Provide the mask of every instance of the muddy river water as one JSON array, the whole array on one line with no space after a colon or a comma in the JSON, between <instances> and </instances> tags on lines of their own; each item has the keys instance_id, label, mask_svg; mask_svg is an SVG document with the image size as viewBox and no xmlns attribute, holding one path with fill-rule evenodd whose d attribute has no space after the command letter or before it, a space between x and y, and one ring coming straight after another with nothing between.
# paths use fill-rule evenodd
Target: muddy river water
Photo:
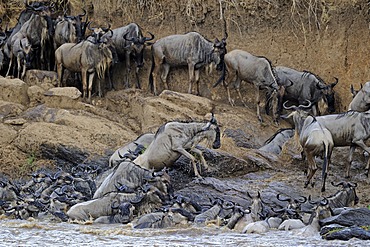
<instances>
[{"instance_id":1,"label":"muddy river water","mask_svg":"<svg viewBox=\"0 0 370 247\"><path fill-rule=\"evenodd\" d=\"M319 235L312 237L306 237L300 236L290 231L286 232L284 231L272 230L264 234L242 234L218 227L214 226L200 227L189 226L180 228L162 229L148 229L142 230L132 229L130 225L115 224L109 225L94 224L92 225L83 225L67 223L56 223L34 220L18 220L2 219L0 222L0 246L362 246L370 246L370 242L353 239L349 241L329 241L321 239Z\"/></svg>"}]
</instances>

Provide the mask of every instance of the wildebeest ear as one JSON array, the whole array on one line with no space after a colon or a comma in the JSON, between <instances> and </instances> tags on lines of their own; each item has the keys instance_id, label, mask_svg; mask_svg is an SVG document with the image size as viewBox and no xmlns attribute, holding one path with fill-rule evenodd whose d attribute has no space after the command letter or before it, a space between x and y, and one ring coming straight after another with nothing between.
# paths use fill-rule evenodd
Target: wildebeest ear
<instances>
[{"instance_id":1,"label":"wildebeest ear","mask_svg":"<svg viewBox=\"0 0 370 247\"><path fill-rule=\"evenodd\" d=\"M214 44L219 45L220 41L219 42L218 38L215 38Z\"/></svg>"}]
</instances>

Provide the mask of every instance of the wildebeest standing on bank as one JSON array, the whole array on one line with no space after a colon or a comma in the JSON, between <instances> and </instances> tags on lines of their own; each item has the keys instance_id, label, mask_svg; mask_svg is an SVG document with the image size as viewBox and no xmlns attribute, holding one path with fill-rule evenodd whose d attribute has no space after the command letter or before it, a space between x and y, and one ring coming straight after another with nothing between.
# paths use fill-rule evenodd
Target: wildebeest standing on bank
<instances>
[{"instance_id":1,"label":"wildebeest standing on bank","mask_svg":"<svg viewBox=\"0 0 370 247\"><path fill-rule=\"evenodd\" d=\"M323 160L322 177L322 186L321 191L324 192L325 190L325 185L327 174L328 167L330 163L331 156L334 146L333 138L331 132L323 125L318 122L315 117L309 115L306 109L311 108L311 102L305 106L304 105L285 107L285 101L284 106L285 110L293 109L294 111L290 113L288 117L292 117L294 122L296 134L299 136L299 142L302 147L304 153L307 158L308 165L307 174L307 179L305 183L305 188L311 183L312 187L315 184L311 181L317 169L315 157L323 154L324 162Z\"/></svg>"},{"instance_id":2,"label":"wildebeest standing on bank","mask_svg":"<svg viewBox=\"0 0 370 247\"><path fill-rule=\"evenodd\" d=\"M142 33L141 28L135 23L131 23L127 25L114 29L113 28L112 44L116 51L119 61L124 61L126 68L126 74L125 87L129 89L129 75L131 68L130 56L132 57L136 65L136 72L135 70L136 78L136 87L141 88L138 75L139 69L143 67L144 61L144 55L145 45L148 44L147 42L154 39L154 35L149 32L151 37L144 37Z\"/></svg>"},{"instance_id":3,"label":"wildebeest standing on bank","mask_svg":"<svg viewBox=\"0 0 370 247\"><path fill-rule=\"evenodd\" d=\"M262 123L262 118L260 112L260 93L262 89L272 90L271 97L275 98L271 101L274 102L273 107L274 120L276 123L278 118L277 113L277 107L280 100L279 98L281 94L279 85L278 84L278 79L270 61L266 57L255 56L245 51L236 49L229 52L224 56L227 75L223 74L221 78L215 83L214 87L218 85L222 80L227 90L229 103L233 106L235 102L231 99L229 85L233 81L236 90L243 104L246 105L240 92L240 85L241 81L246 81L253 84L256 88L256 92L257 114L258 118ZM226 81L224 80L226 76Z\"/></svg>"},{"instance_id":4,"label":"wildebeest standing on bank","mask_svg":"<svg viewBox=\"0 0 370 247\"><path fill-rule=\"evenodd\" d=\"M184 66L188 65L189 79L189 84L188 93L192 93L192 86L195 81L197 84L197 94L200 95L199 80L199 75L200 69L206 65L213 63L217 65L223 64L223 58L226 51L226 38L223 38L220 42L217 38L214 42L209 41L200 34L196 32L191 32L181 35L171 35L157 40L152 46L152 65L149 80L149 85L155 95L158 94L157 89L158 77L160 76L166 90L169 88L167 78L170 68L171 67Z\"/></svg>"},{"instance_id":5,"label":"wildebeest standing on bank","mask_svg":"<svg viewBox=\"0 0 370 247\"><path fill-rule=\"evenodd\" d=\"M149 146L146 151L133 161L136 164L148 169L152 169L153 168L158 171L166 167L172 166L175 161L182 155L190 159L193 166L193 169L196 176L201 177L196 165L196 160L194 156L189 153L189 151L193 152L199 155L204 168L209 168L200 150L196 148L196 145L204 140L206 140L213 143L213 148L217 149L221 146L220 137L220 131L216 119L212 116L211 120L205 123L199 122L191 122L187 123L181 122L170 122L165 124L160 127L155 135L153 142Z\"/></svg>"},{"instance_id":6,"label":"wildebeest standing on bank","mask_svg":"<svg viewBox=\"0 0 370 247\"><path fill-rule=\"evenodd\" d=\"M87 94L88 102L91 102L91 93L95 72L99 79L103 79L105 75L105 71L109 68L113 60L112 53L109 47L109 38L106 36L93 41L88 41L86 40L77 44L73 43L66 43L59 47L55 52L55 59L56 61L59 85L60 86L63 79L62 78L64 67L72 72L81 72L83 88L83 96L84 98Z\"/></svg>"},{"instance_id":7,"label":"wildebeest standing on bank","mask_svg":"<svg viewBox=\"0 0 370 247\"><path fill-rule=\"evenodd\" d=\"M277 75L279 79L279 84L285 86L285 91L283 97L284 102L288 100L295 104L304 105L308 99L312 104L312 109L313 115L320 115L318 104L322 101L326 103L325 104L329 113L335 112L335 101L333 88L335 87L338 82L337 77L335 82L328 85L318 76L311 72L307 71L303 71L301 72L291 68L281 66L277 66L276 68ZM321 112L322 115L324 112Z\"/></svg>"}]
</instances>

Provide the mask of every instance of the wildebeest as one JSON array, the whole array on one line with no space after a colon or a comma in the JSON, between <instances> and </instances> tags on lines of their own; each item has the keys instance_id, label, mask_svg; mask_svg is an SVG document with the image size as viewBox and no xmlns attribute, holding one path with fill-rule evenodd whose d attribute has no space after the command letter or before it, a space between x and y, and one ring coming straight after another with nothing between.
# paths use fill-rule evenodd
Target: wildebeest
<instances>
[{"instance_id":1,"label":"wildebeest","mask_svg":"<svg viewBox=\"0 0 370 247\"><path fill-rule=\"evenodd\" d=\"M7 74L8 75L12 66L14 62L14 60L16 60L17 68L17 77L23 80L26 72L26 69L30 67L31 65L32 49L31 44L28 39L28 38L22 35L18 36L16 35L12 37L17 37L13 43L12 42L12 47L10 55L10 59L9 66ZM15 69L16 68L14 65L13 69ZM14 71L13 74L15 74Z\"/></svg>"},{"instance_id":2,"label":"wildebeest","mask_svg":"<svg viewBox=\"0 0 370 247\"><path fill-rule=\"evenodd\" d=\"M149 84L154 94L157 95L157 88L158 78L159 76L164 85L165 89L169 89L167 77L171 67L184 66L188 66L189 78L189 84L188 93L191 94L194 82L197 83L197 94L200 95L199 78L200 69L206 65L213 63L217 65L223 64L223 58L226 51L226 38L224 38L220 41L216 38L214 42L209 41L200 34L196 32L188 32L190 33L183 34L171 35L157 40L152 46L152 65L150 73Z\"/></svg>"},{"instance_id":3,"label":"wildebeest","mask_svg":"<svg viewBox=\"0 0 370 247\"><path fill-rule=\"evenodd\" d=\"M355 95L350 103L348 107L348 110L351 110L361 112L368 111L370 108L370 81L364 84L359 91L355 93L355 89L354 91L352 84L351 87L351 93Z\"/></svg>"},{"instance_id":4,"label":"wildebeest","mask_svg":"<svg viewBox=\"0 0 370 247\"><path fill-rule=\"evenodd\" d=\"M338 78L335 78L335 82L328 85L318 76L311 72L307 71L303 71L301 72L291 68L280 66L276 66L276 72L279 79L279 84L285 86L285 91L281 102L290 101L294 104L298 104L300 105L305 104L308 99L312 104L312 111L314 116L319 115L318 103L322 100L326 103L329 113L333 113L335 110L335 100L333 88L338 84Z\"/></svg>"},{"instance_id":5,"label":"wildebeest","mask_svg":"<svg viewBox=\"0 0 370 247\"><path fill-rule=\"evenodd\" d=\"M309 115L303 108L308 108L311 106L311 102L305 106L303 105L286 107L285 105L287 102L284 103L284 108L288 110L293 109L295 110L287 116L293 118L294 123L296 131L296 135L299 135L299 142L307 159L308 164L308 168L307 179L305 183L306 188L311 181L311 180L317 169L317 166L315 161L315 157L323 154L324 159L322 171L322 187L321 192L325 191L325 182L326 180L328 167L330 163L331 154L334 147L334 143L332 135L330 131L314 117Z\"/></svg>"},{"instance_id":6,"label":"wildebeest","mask_svg":"<svg viewBox=\"0 0 370 247\"><path fill-rule=\"evenodd\" d=\"M260 112L260 94L262 89L267 89L273 93L269 92L272 98L273 106L274 121L277 122L278 118L277 114L278 106L278 102L280 101L281 91L283 88L279 87L278 82L278 78L270 61L266 57L256 56L242 50L235 49L227 53L224 58L227 74L222 76L215 84L214 87L218 85L222 80L227 90L228 95L228 99L231 105L234 106L234 102L231 97L229 86L233 81L236 90L244 106L246 105L240 92L240 85L242 80L253 84L256 90L257 117L262 123L262 118ZM226 81L224 80L226 75Z\"/></svg>"},{"instance_id":7,"label":"wildebeest","mask_svg":"<svg viewBox=\"0 0 370 247\"><path fill-rule=\"evenodd\" d=\"M290 139L294 134L294 129L292 128L285 128L279 130L272 136L267 140L265 141L264 145L260 148L258 149L269 153L273 153L277 155L281 153L284 143Z\"/></svg>"},{"instance_id":8,"label":"wildebeest","mask_svg":"<svg viewBox=\"0 0 370 247\"><path fill-rule=\"evenodd\" d=\"M364 143L370 136L370 111L364 112L349 111L344 113L338 114L334 114L316 117L316 120L324 127L328 129L332 136L335 148L336 147L350 146L350 150L348 160L349 161L346 166L346 171L345 176L349 178L350 167L353 160L353 153L356 147L359 147L370 154L370 148ZM370 164L369 160L366 166L366 174L368 177Z\"/></svg>"},{"instance_id":9,"label":"wildebeest","mask_svg":"<svg viewBox=\"0 0 370 247\"><path fill-rule=\"evenodd\" d=\"M154 134L150 133L146 133L141 135L140 135L136 140L118 149L113 153L109 159L109 166L112 167L119 164L120 163L124 160L128 158L132 158L129 156L136 155L132 153L138 148L142 147L144 149L139 151L141 152L145 151L145 150L154 139Z\"/></svg>"},{"instance_id":10,"label":"wildebeest","mask_svg":"<svg viewBox=\"0 0 370 247\"><path fill-rule=\"evenodd\" d=\"M356 183L347 182L341 181L343 182L336 183L332 182L332 185L337 187L342 186L342 189L327 198L329 202L330 207L333 209L337 208L350 207L359 203L359 199L356 193L356 189L357 185Z\"/></svg>"},{"instance_id":11,"label":"wildebeest","mask_svg":"<svg viewBox=\"0 0 370 247\"><path fill-rule=\"evenodd\" d=\"M117 187L124 185L128 189L135 190L147 182L158 182L169 183L169 179L166 174L161 172L153 173L153 171L144 168L133 163L134 162L124 161L114 168L112 172L107 176L99 187L94 194L94 198L101 197L108 193L112 192L117 191ZM167 192L166 190L162 192Z\"/></svg>"},{"instance_id":12,"label":"wildebeest","mask_svg":"<svg viewBox=\"0 0 370 247\"><path fill-rule=\"evenodd\" d=\"M86 15L86 10L84 10L83 14L81 14L74 16L67 16L65 13L63 17L59 17L56 21L54 34L53 38L54 44L54 50L55 50L65 43L77 43L83 40L84 36L83 30L82 17Z\"/></svg>"},{"instance_id":13,"label":"wildebeest","mask_svg":"<svg viewBox=\"0 0 370 247\"><path fill-rule=\"evenodd\" d=\"M169 122L161 126L156 133L153 141L149 146L144 153L139 156L133 162L145 168L150 169L160 170L166 167L172 166L175 161L182 155L190 159L193 166L193 169L196 176L201 177L196 165L195 158L189 151L196 153L200 158L205 170L208 166L200 150L196 148L196 145L202 141L206 140L213 143L212 148L217 149L221 146L220 137L220 131L216 120L213 115L210 121L205 123L199 122Z\"/></svg>"},{"instance_id":14,"label":"wildebeest","mask_svg":"<svg viewBox=\"0 0 370 247\"><path fill-rule=\"evenodd\" d=\"M105 36L104 38L96 40L96 42L92 42L86 40L77 44L75 43L66 43L60 46L55 52L55 59L57 67L58 78L59 82L58 84L60 87L63 79L62 77L64 68L65 68L72 72L81 72L83 88L83 97L87 97L89 102L91 103L91 94L94 77L96 73L99 79L103 79L105 77L105 73L111 64L113 59L112 53L109 47L110 43L108 36Z\"/></svg>"},{"instance_id":15,"label":"wildebeest","mask_svg":"<svg viewBox=\"0 0 370 247\"><path fill-rule=\"evenodd\" d=\"M131 68L131 64L130 60L132 56L136 66L136 72L135 70L136 78L136 87L141 88L138 76L139 68L143 67L144 61L144 55L145 45L150 41L154 39L154 35L149 32L150 37L143 36L141 29L137 23L131 23L127 25L114 29L113 30L112 43L117 53L118 59L125 62L126 70L126 76L125 85L127 89L130 85L129 84L129 75Z\"/></svg>"}]
</instances>

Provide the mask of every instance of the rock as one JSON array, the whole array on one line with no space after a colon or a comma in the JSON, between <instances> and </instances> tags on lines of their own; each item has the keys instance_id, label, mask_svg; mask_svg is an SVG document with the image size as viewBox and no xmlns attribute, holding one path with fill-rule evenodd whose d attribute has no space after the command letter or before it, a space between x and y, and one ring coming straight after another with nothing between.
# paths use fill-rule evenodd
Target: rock
<instances>
[{"instance_id":1,"label":"rock","mask_svg":"<svg viewBox=\"0 0 370 247\"><path fill-rule=\"evenodd\" d=\"M57 88L52 88L45 92L44 95L47 96L54 96L67 97L72 99L76 99L80 98L82 94L77 88L73 87L55 87Z\"/></svg>"},{"instance_id":2,"label":"rock","mask_svg":"<svg viewBox=\"0 0 370 247\"><path fill-rule=\"evenodd\" d=\"M30 99L30 105L33 106L40 104L45 102L45 94L44 96L45 89L42 88L42 87L35 85L28 87L27 93Z\"/></svg>"},{"instance_id":3,"label":"rock","mask_svg":"<svg viewBox=\"0 0 370 247\"><path fill-rule=\"evenodd\" d=\"M28 86L26 83L19 79L12 79L0 78L0 99L11 102L21 104L25 106L29 104L29 98L27 92Z\"/></svg>"},{"instance_id":4,"label":"rock","mask_svg":"<svg viewBox=\"0 0 370 247\"><path fill-rule=\"evenodd\" d=\"M366 208L358 208L356 209L350 209L342 211L339 215L337 215L330 217L324 219L320 221L320 224L323 225L338 224L344 226L354 226L352 225L361 226L369 226L370 224L370 210Z\"/></svg>"},{"instance_id":5,"label":"rock","mask_svg":"<svg viewBox=\"0 0 370 247\"><path fill-rule=\"evenodd\" d=\"M346 227L338 224L331 224L329 225L323 226L320 230L320 235L325 235L329 233L330 232L337 231L345 228Z\"/></svg>"},{"instance_id":6,"label":"rock","mask_svg":"<svg viewBox=\"0 0 370 247\"><path fill-rule=\"evenodd\" d=\"M9 126L5 124L0 123L0 144L8 144L12 142L16 137L18 132Z\"/></svg>"},{"instance_id":7,"label":"rock","mask_svg":"<svg viewBox=\"0 0 370 247\"><path fill-rule=\"evenodd\" d=\"M30 86L37 85L41 87L45 90L50 89L48 88L56 87L58 84L57 74L55 71L35 70L27 70L25 78L25 82Z\"/></svg>"},{"instance_id":8,"label":"rock","mask_svg":"<svg viewBox=\"0 0 370 247\"><path fill-rule=\"evenodd\" d=\"M370 240L370 231L357 226L354 226L350 227L346 227L339 230L337 230L331 231L324 235L323 236L324 239L329 240L348 240L352 238L355 238L363 240Z\"/></svg>"},{"instance_id":9,"label":"rock","mask_svg":"<svg viewBox=\"0 0 370 247\"><path fill-rule=\"evenodd\" d=\"M9 117L13 117L17 116L22 113L25 109L25 108L22 104L10 102L0 100L0 120Z\"/></svg>"}]
</instances>

